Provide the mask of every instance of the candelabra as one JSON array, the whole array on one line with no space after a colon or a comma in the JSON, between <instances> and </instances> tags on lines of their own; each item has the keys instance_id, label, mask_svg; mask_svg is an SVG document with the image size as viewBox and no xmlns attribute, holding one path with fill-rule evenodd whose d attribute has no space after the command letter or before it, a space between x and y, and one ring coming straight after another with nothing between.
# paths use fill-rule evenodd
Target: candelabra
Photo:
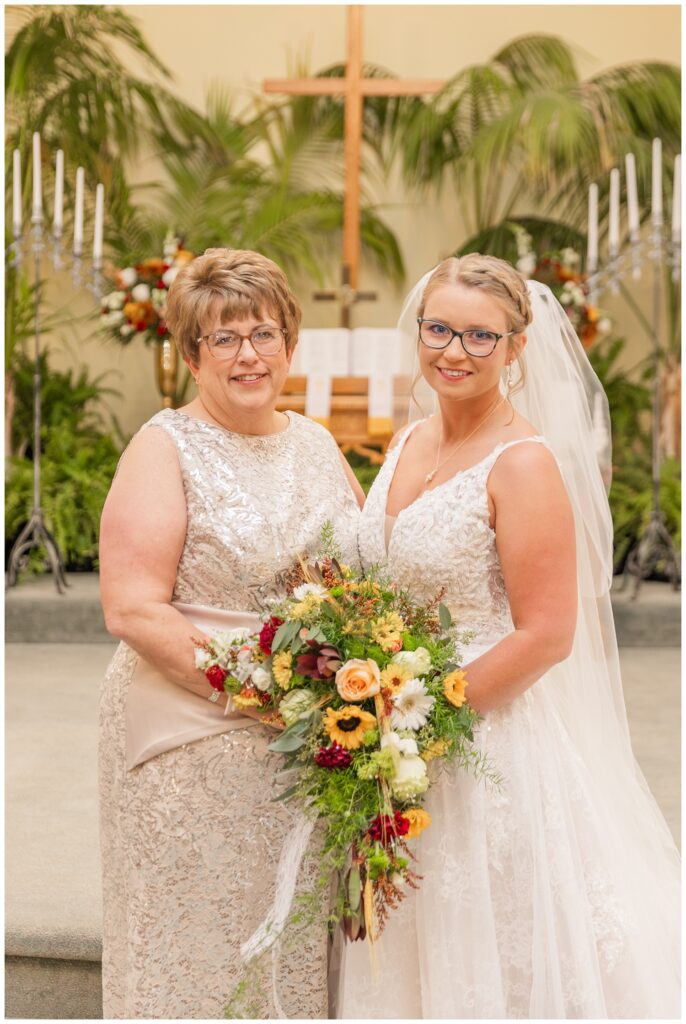
<instances>
[{"instance_id":1,"label":"candelabra","mask_svg":"<svg viewBox=\"0 0 686 1024\"><path fill-rule=\"evenodd\" d=\"M26 239L22 232L21 181L18 150L14 152L13 241L6 255L11 266L18 270L24 259L23 247L26 242L33 259L34 285L34 362L33 385L33 501L29 518L14 542L9 557L7 572L7 587L15 586L32 549L44 548L59 593L63 593L67 584L63 559L56 541L46 524L41 499L41 428L42 424L41 401L41 311L43 258L49 247L55 272L69 268L62 243L63 152L58 150L56 165L55 192L55 214L51 235L45 233L41 193L41 156L39 135L35 133L33 139L33 201L30 237ZM71 255L72 282L75 288L86 286L98 298L102 292L102 242L104 207L104 187L99 183L96 193L93 251L90 283L84 280L83 239L83 198L84 170L79 167L76 178L73 251Z\"/></svg>"},{"instance_id":2,"label":"candelabra","mask_svg":"<svg viewBox=\"0 0 686 1024\"><path fill-rule=\"evenodd\" d=\"M597 241L598 236L597 221L598 200L597 185L592 185L589 195L589 219L588 282L590 303L595 305L599 295L608 287L613 294L622 293L639 313L622 280L629 274L633 280L638 280L646 264L652 268L652 319L639 316L651 341L653 370L651 412L652 424L651 467L651 509L649 521L629 550L625 563L620 589L624 589L633 576L633 600L637 597L641 584L660 563L664 565L674 588L678 588L680 577L680 555L665 525L660 503L660 475L661 457L659 432L662 403L661 365L662 361L661 335L664 274L669 268L674 283L680 280L681 254L681 186L680 155L675 160L671 236L664 233L662 210L662 157L660 139L653 142L652 203L649 238L642 241L640 234L634 158L630 153L626 160L629 233L629 245L622 251L619 244L619 170L611 171L608 246L608 258L604 266L599 265Z\"/></svg>"}]
</instances>

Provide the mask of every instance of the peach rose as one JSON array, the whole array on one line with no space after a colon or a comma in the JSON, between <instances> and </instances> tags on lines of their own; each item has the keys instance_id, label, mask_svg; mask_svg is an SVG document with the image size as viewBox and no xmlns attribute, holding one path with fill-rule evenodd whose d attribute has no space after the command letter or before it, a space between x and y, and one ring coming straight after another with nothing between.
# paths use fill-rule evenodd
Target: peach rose
<instances>
[{"instance_id":1,"label":"peach rose","mask_svg":"<svg viewBox=\"0 0 686 1024\"><path fill-rule=\"evenodd\" d=\"M350 659L337 671L335 676L337 689L339 694L343 700L350 702L360 701L378 694L380 690L380 671L376 662L370 659Z\"/></svg>"}]
</instances>

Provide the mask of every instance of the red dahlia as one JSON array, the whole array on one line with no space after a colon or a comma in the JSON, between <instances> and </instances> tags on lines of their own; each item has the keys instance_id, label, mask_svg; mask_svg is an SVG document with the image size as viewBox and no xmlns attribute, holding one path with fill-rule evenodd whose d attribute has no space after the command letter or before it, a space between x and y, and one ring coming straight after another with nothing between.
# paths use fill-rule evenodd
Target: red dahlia
<instances>
[{"instance_id":1,"label":"red dahlia","mask_svg":"<svg viewBox=\"0 0 686 1024\"><path fill-rule=\"evenodd\" d=\"M283 620L273 616L263 625L259 635L259 641L262 651L267 655L272 655L272 645L274 637L279 627L283 624Z\"/></svg>"},{"instance_id":2,"label":"red dahlia","mask_svg":"<svg viewBox=\"0 0 686 1024\"><path fill-rule=\"evenodd\" d=\"M315 763L320 767L330 769L347 768L352 762L352 756L348 750L338 743L334 742L329 747L321 747L315 756Z\"/></svg>"},{"instance_id":3,"label":"red dahlia","mask_svg":"<svg viewBox=\"0 0 686 1024\"><path fill-rule=\"evenodd\" d=\"M368 834L373 841L382 842L385 846L393 839L406 835L410 827L410 823L408 819L404 817L400 811L395 811L394 816L384 815L378 815L370 824L368 830Z\"/></svg>"},{"instance_id":4,"label":"red dahlia","mask_svg":"<svg viewBox=\"0 0 686 1024\"><path fill-rule=\"evenodd\" d=\"M205 673L208 680L213 688L221 692L224 692L224 681L228 675L227 671L220 666L214 665L208 668Z\"/></svg>"}]
</instances>

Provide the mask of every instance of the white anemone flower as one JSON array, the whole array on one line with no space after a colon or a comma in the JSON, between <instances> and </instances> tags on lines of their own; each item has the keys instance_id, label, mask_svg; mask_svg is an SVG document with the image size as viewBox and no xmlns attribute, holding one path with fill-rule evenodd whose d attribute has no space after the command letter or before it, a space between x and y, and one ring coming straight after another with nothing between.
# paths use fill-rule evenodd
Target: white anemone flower
<instances>
[{"instance_id":1,"label":"white anemone flower","mask_svg":"<svg viewBox=\"0 0 686 1024\"><path fill-rule=\"evenodd\" d=\"M393 707L390 718L391 724L394 729L408 729L417 730L426 724L427 717L435 702L435 698L429 695L424 685L420 679L414 678L405 683L401 691L393 697Z\"/></svg>"}]
</instances>

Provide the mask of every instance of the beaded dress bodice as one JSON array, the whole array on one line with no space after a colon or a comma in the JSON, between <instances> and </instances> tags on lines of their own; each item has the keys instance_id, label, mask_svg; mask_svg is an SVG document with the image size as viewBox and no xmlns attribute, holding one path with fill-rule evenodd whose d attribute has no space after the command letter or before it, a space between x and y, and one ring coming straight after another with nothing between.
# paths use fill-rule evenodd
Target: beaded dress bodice
<instances>
[{"instance_id":1,"label":"beaded dress bodice","mask_svg":"<svg viewBox=\"0 0 686 1024\"><path fill-rule=\"evenodd\" d=\"M279 595L284 575L299 557L317 553L323 523L329 519L334 527L336 541L346 562L357 563L357 528L359 509L345 475L335 441L322 426L289 411L289 426L280 433L253 436L234 433L174 410L162 410L144 426L163 428L171 437L177 449L187 506L187 535L177 571L173 600L190 604L259 611L268 599Z\"/></svg>"},{"instance_id":2,"label":"beaded dress bodice","mask_svg":"<svg viewBox=\"0 0 686 1024\"><path fill-rule=\"evenodd\" d=\"M490 525L486 484L490 472L500 454L508 447L519 442L500 443L478 463L422 494L396 516L386 551L385 536L385 513L389 489L405 441L416 424L411 424L388 456L371 490L361 517L359 547L363 566L383 565L395 581L411 590L419 599L430 600L443 591L443 600L461 629L475 631L481 644L493 643L512 630L513 626L497 549L495 532ZM546 444L542 437L526 439Z\"/></svg>"}]
</instances>

